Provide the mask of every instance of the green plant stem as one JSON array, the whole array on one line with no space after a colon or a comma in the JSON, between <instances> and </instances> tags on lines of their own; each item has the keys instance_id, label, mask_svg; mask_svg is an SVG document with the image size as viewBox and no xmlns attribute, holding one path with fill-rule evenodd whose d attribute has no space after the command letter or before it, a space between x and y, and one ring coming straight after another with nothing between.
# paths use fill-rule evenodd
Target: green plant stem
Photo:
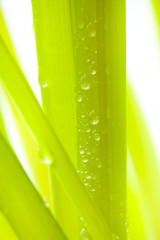
<instances>
[{"instance_id":1,"label":"green plant stem","mask_svg":"<svg viewBox=\"0 0 160 240\"><path fill-rule=\"evenodd\" d=\"M20 239L36 239L34 240L46 239L50 240L54 238L61 240L65 240L66 239L56 222L54 220L51 214L38 194L24 171L15 155L11 150L4 140L0 134L0 154L1 158L0 165L0 207L2 211L7 218L10 223L13 227L16 233Z\"/></svg>"},{"instance_id":2,"label":"green plant stem","mask_svg":"<svg viewBox=\"0 0 160 240\"><path fill-rule=\"evenodd\" d=\"M93 239L97 239L102 240L112 238L109 230L101 215L92 201L89 197L82 184L75 170L62 146L57 137L54 131L51 127L42 111L41 107L38 103L23 74L9 53L2 39L0 39L0 60L1 64L0 73L0 78L4 85L6 89L12 98L17 107L21 113L28 126L32 132L40 147L45 156L50 160L53 167L54 174L59 178L61 183L65 186L66 191L67 191L80 214L86 221L87 227ZM9 67L10 71L7 71Z\"/></svg>"},{"instance_id":3,"label":"green plant stem","mask_svg":"<svg viewBox=\"0 0 160 240\"><path fill-rule=\"evenodd\" d=\"M107 134L107 143L108 147L106 151L107 151L108 166L110 173L108 173L110 181L109 184L109 208L106 212L106 218L109 210L109 220L112 231L119 236L120 239L127 239L126 226L126 158L126 28L125 30L126 22L126 13L125 0L114 0L116 1L109 0L105 0L105 21L106 27L105 38L106 49L105 47L106 55L106 63L105 67L107 78L106 87L107 91L106 95L107 103L107 125L109 130ZM104 172L104 185L107 180Z\"/></svg>"},{"instance_id":4,"label":"green plant stem","mask_svg":"<svg viewBox=\"0 0 160 240\"><path fill-rule=\"evenodd\" d=\"M65 0L53 1L49 0L43 1L32 0L32 6L35 35L37 51L39 75L39 81L41 89L42 101L43 110L54 129L62 145L75 167L77 166L76 135L76 125L75 88L75 70L74 65L73 44L71 22L70 5L69 0ZM57 220L63 228L66 233L71 239L75 240L79 238L78 234L77 219L77 213L72 203L62 188L56 177L49 168L49 174L51 190L52 209ZM52 169L52 166L48 167Z\"/></svg>"},{"instance_id":5,"label":"green plant stem","mask_svg":"<svg viewBox=\"0 0 160 240\"><path fill-rule=\"evenodd\" d=\"M76 38L75 42L77 81L77 86L76 88L78 101L77 106L78 147L79 147L78 161L79 173L82 180L90 195L95 201L112 230L113 234L121 239L126 239L126 159L126 111L125 100L126 90L126 69L125 46L125 1L97 0L91 0L85 1L77 0L75 6L76 18L76 28L74 28Z\"/></svg>"}]
</instances>

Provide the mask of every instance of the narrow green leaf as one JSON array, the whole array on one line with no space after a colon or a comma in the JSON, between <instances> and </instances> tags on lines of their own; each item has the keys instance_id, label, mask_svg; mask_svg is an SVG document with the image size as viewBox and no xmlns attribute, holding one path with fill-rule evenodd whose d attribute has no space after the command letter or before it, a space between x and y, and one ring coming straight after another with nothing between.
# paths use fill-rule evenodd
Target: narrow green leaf
<instances>
[{"instance_id":1,"label":"narrow green leaf","mask_svg":"<svg viewBox=\"0 0 160 240\"><path fill-rule=\"evenodd\" d=\"M0 208L9 221L13 227L19 238L24 240L33 239L37 240L44 239L52 240L54 238L58 240L64 240L66 239L61 230L53 218L51 214L45 205L45 204L33 186L23 169L15 155L11 150L1 135L0 136Z\"/></svg>"},{"instance_id":2,"label":"narrow green leaf","mask_svg":"<svg viewBox=\"0 0 160 240\"><path fill-rule=\"evenodd\" d=\"M126 109L125 105L126 99L126 63L125 50L126 46L125 39L125 0L91 0L85 1L77 0L75 3L76 20L75 37L75 52L77 80L76 93L77 91L77 109L78 145L79 149L78 156L78 164L80 176L89 193L96 202L107 222L115 238L126 239L126 160Z\"/></svg>"},{"instance_id":3,"label":"narrow green leaf","mask_svg":"<svg viewBox=\"0 0 160 240\"><path fill-rule=\"evenodd\" d=\"M77 140L76 117L76 113L75 78L74 54L72 32L72 27L70 9L70 0L64 0L52 1L48 0L42 1L32 0L33 21L34 25L38 62L39 78L39 82L41 89L43 110L54 129L62 145L74 166L77 168L77 148L76 144ZM78 221L77 211L68 197L52 171L49 171L50 184L51 188L52 210L57 220L63 228L69 238L74 240L79 239L79 231L77 223Z\"/></svg>"},{"instance_id":4,"label":"narrow green leaf","mask_svg":"<svg viewBox=\"0 0 160 240\"><path fill-rule=\"evenodd\" d=\"M144 202L144 207L147 206L144 212L142 208L143 213L142 217L146 222L146 216L149 216L148 221L152 218L151 223L147 226L152 225L147 228L148 232L153 228L153 234L159 238L160 236L159 221L160 223L160 204L159 206L160 198L159 184L160 178L160 173L158 164L158 160L153 146L150 135L135 97L130 85L128 83L127 90L127 143L131 157L132 161L133 161L132 165L135 170L138 183L137 185L140 190L139 192L142 200L140 201ZM135 180L131 178L130 185L134 185ZM130 173L127 175L130 176Z\"/></svg>"}]
</instances>

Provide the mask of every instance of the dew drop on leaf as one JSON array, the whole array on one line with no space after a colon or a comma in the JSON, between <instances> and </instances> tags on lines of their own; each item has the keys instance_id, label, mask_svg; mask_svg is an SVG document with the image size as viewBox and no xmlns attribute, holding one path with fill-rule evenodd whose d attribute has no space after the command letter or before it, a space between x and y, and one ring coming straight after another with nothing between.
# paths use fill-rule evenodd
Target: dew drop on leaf
<instances>
[{"instance_id":1,"label":"dew drop on leaf","mask_svg":"<svg viewBox=\"0 0 160 240\"><path fill-rule=\"evenodd\" d=\"M94 69L92 69L91 73L92 75L96 75L96 70Z\"/></svg>"},{"instance_id":2,"label":"dew drop on leaf","mask_svg":"<svg viewBox=\"0 0 160 240\"><path fill-rule=\"evenodd\" d=\"M91 124L95 125L99 123L99 119L98 116L93 116L95 117L91 120Z\"/></svg>"},{"instance_id":3,"label":"dew drop on leaf","mask_svg":"<svg viewBox=\"0 0 160 240\"><path fill-rule=\"evenodd\" d=\"M84 154L84 150L80 150L80 154Z\"/></svg>"},{"instance_id":4,"label":"dew drop on leaf","mask_svg":"<svg viewBox=\"0 0 160 240\"><path fill-rule=\"evenodd\" d=\"M88 161L88 159L83 159L83 163L87 163Z\"/></svg>"},{"instance_id":5,"label":"dew drop on leaf","mask_svg":"<svg viewBox=\"0 0 160 240\"><path fill-rule=\"evenodd\" d=\"M94 137L96 141L100 141L100 137L99 133L95 133L94 136Z\"/></svg>"},{"instance_id":6,"label":"dew drop on leaf","mask_svg":"<svg viewBox=\"0 0 160 240\"><path fill-rule=\"evenodd\" d=\"M90 22L87 27L88 31L88 35L93 38L94 37L96 36L96 27L94 23L92 22Z\"/></svg>"},{"instance_id":7,"label":"dew drop on leaf","mask_svg":"<svg viewBox=\"0 0 160 240\"><path fill-rule=\"evenodd\" d=\"M120 240L119 236L115 234L113 234L112 237L113 240Z\"/></svg>"},{"instance_id":8,"label":"dew drop on leaf","mask_svg":"<svg viewBox=\"0 0 160 240\"><path fill-rule=\"evenodd\" d=\"M41 158L42 163L43 163L47 165L53 164L52 163L49 158L47 158L44 154Z\"/></svg>"},{"instance_id":9,"label":"dew drop on leaf","mask_svg":"<svg viewBox=\"0 0 160 240\"><path fill-rule=\"evenodd\" d=\"M82 102L82 96L80 95L77 96L77 101L80 102Z\"/></svg>"},{"instance_id":10,"label":"dew drop on leaf","mask_svg":"<svg viewBox=\"0 0 160 240\"><path fill-rule=\"evenodd\" d=\"M84 22L82 21L78 23L78 27L79 29L83 29L84 27Z\"/></svg>"},{"instance_id":11,"label":"dew drop on leaf","mask_svg":"<svg viewBox=\"0 0 160 240\"><path fill-rule=\"evenodd\" d=\"M48 85L47 81L44 81L41 86L44 88L48 87Z\"/></svg>"}]
</instances>

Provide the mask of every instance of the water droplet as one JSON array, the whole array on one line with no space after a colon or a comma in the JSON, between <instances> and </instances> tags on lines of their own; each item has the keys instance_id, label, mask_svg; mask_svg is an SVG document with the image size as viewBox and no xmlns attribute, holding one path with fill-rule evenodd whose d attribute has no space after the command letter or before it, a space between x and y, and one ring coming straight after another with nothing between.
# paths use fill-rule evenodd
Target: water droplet
<instances>
[{"instance_id":1,"label":"water droplet","mask_svg":"<svg viewBox=\"0 0 160 240\"><path fill-rule=\"evenodd\" d=\"M48 85L47 81L44 81L42 84L43 89L44 88L48 87Z\"/></svg>"},{"instance_id":2,"label":"water droplet","mask_svg":"<svg viewBox=\"0 0 160 240\"><path fill-rule=\"evenodd\" d=\"M96 70L94 69L92 69L91 73L92 75L96 75Z\"/></svg>"},{"instance_id":3,"label":"water droplet","mask_svg":"<svg viewBox=\"0 0 160 240\"><path fill-rule=\"evenodd\" d=\"M43 155L43 151L38 147L37 149L39 154L39 156L42 162L43 163L47 165L53 164L53 160L52 162L44 153Z\"/></svg>"},{"instance_id":4,"label":"water droplet","mask_svg":"<svg viewBox=\"0 0 160 240\"><path fill-rule=\"evenodd\" d=\"M96 35L96 30L94 29L90 32L89 36L90 34L90 37L95 37Z\"/></svg>"},{"instance_id":5,"label":"water droplet","mask_svg":"<svg viewBox=\"0 0 160 240\"><path fill-rule=\"evenodd\" d=\"M94 136L94 137L96 141L100 141L100 137L99 133L95 133Z\"/></svg>"},{"instance_id":6,"label":"water droplet","mask_svg":"<svg viewBox=\"0 0 160 240\"><path fill-rule=\"evenodd\" d=\"M95 192L95 188L93 188L89 190L92 192Z\"/></svg>"},{"instance_id":7,"label":"water droplet","mask_svg":"<svg viewBox=\"0 0 160 240\"><path fill-rule=\"evenodd\" d=\"M84 154L84 150L80 150L80 154Z\"/></svg>"},{"instance_id":8,"label":"water droplet","mask_svg":"<svg viewBox=\"0 0 160 240\"><path fill-rule=\"evenodd\" d=\"M125 226L128 226L128 222L125 222Z\"/></svg>"},{"instance_id":9,"label":"water droplet","mask_svg":"<svg viewBox=\"0 0 160 240\"><path fill-rule=\"evenodd\" d=\"M83 29L84 27L84 22L83 21L79 23L78 26L79 29Z\"/></svg>"},{"instance_id":10,"label":"water droplet","mask_svg":"<svg viewBox=\"0 0 160 240\"><path fill-rule=\"evenodd\" d=\"M80 232L80 239L83 240L91 240L91 239L89 235L87 230L83 227L81 231Z\"/></svg>"},{"instance_id":11,"label":"water droplet","mask_svg":"<svg viewBox=\"0 0 160 240\"><path fill-rule=\"evenodd\" d=\"M86 132L88 133L92 130L89 128L85 130L87 131Z\"/></svg>"},{"instance_id":12,"label":"water droplet","mask_svg":"<svg viewBox=\"0 0 160 240\"><path fill-rule=\"evenodd\" d=\"M85 75L81 77L81 83L80 81L81 87L81 89L86 90L90 89L90 83L89 83L87 78L86 75Z\"/></svg>"},{"instance_id":13,"label":"water droplet","mask_svg":"<svg viewBox=\"0 0 160 240\"><path fill-rule=\"evenodd\" d=\"M91 124L95 125L99 123L99 117L96 115L94 110L92 110L89 116L90 116L91 120Z\"/></svg>"},{"instance_id":14,"label":"water droplet","mask_svg":"<svg viewBox=\"0 0 160 240\"><path fill-rule=\"evenodd\" d=\"M77 101L80 102L82 102L82 96L80 95L77 96Z\"/></svg>"},{"instance_id":15,"label":"water droplet","mask_svg":"<svg viewBox=\"0 0 160 240\"><path fill-rule=\"evenodd\" d=\"M46 164L47 165L53 164L52 163L49 158L48 158L44 155L40 157L42 158L41 159L42 163Z\"/></svg>"},{"instance_id":16,"label":"water droplet","mask_svg":"<svg viewBox=\"0 0 160 240\"><path fill-rule=\"evenodd\" d=\"M85 177L88 179L91 179L91 176L89 175Z\"/></svg>"},{"instance_id":17,"label":"water droplet","mask_svg":"<svg viewBox=\"0 0 160 240\"><path fill-rule=\"evenodd\" d=\"M85 163L89 162L88 161L88 159L83 159L82 161Z\"/></svg>"},{"instance_id":18,"label":"water droplet","mask_svg":"<svg viewBox=\"0 0 160 240\"><path fill-rule=\"evenodd\" d=\"M114 240L119 240L120 239L118 235L114 234L113 233L112 238Z\"/></svg>"},{"instance_id":19,"label":"water droplet","mask_svg":"<svg viewBox=\"0 0 160 240\"><path fill-rule=\"evenodd\" d=\"M92 119L91 124L95 125L99 123L99 119L98 116L96 116Z\"/></svg>"},{"instance_id":20,"label":"water droplet","mask_svg":"<svg viewBox=\"0 0 160 240\"><path fill-rule=\"evenodd\" d=\"M88 35L93 38L94 37L96 36L96 28L94 23L90 22L87 26L88 30Z\"/></svg>"},{"instance_id":21,"label":"water droplet","mask_svg":"<svg viewBox=\"0 0 160 240\"><path fill-rule=\"evenodd\" d=\"M86 82L87 83L81 83L81 88L84 90L88 90L90 88L90 84Z\"/></svg>"},{"instance_id":22,"label":"water droplet","mask_svg":"<svg viewBox=\"0 0 160 240\"><path fill-rule=\"evenodd\" d=\"M102 164L100 162L98 165L99 170L101 167L102 169Z\"/></svg>"}]
</instances>

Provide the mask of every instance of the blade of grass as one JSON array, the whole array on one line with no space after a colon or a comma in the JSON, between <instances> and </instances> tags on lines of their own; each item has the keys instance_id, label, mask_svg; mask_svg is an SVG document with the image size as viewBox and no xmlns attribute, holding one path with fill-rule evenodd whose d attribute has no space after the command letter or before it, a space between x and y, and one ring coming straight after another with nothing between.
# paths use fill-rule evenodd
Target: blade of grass
<instances>
[{"instance_id":1,"label":"blade of grass","mask_svg":"<svg viewBox=\"0 0 160 240\"><path fill-rule=\"evenodd\" d=\"M42 99L42 104L44 111L52 126L54 126L55 131L61 143L72 162L74 166L77 166L76 138L77 140L76 131L75 82L74 60L73 51L73 44L70 14L70 4L68 0L51 1L51 0L42 1L32 0L32 6L35 35L37 51L39 74L39 81L41 89ZM53 211L57 220L63 228L67 235L72 239L78 238L77 214L73 205L69 200L57 179L53 174L53 171L49 171L51 185L52 203Z\"/></svg>"},{"instance_id":2,"label":"blade of grass","mask_svg":"<svg viewBox=\"0 0 160 240\"><path fill-rule=\"evenodd\" d=\"M10 52L17 62L16 56L11 40L9 35L7 29L4 19L3 15L1 11L1 8L0 11L0 36L2 37L6 44Z\"/></svg>"},{"instance_id":3,"label":"blade of grass","mask_svg":"<svg viewBox=\"0 0 160 240\"><path fill-rule=\"evenodd\" d=\"M160 27L160 4L159 0L154 0L150 1L152 2L156 16L158 25L159 29Z\"/></svg>"},{"instance_id":4,"label":"blade of grass","mask_svg":"<svg viewBox=\"0 0 160 240\"><path fill-rule=\"evenodd\" d=\"M92 201L88 196L69 159L68 156L64 150L55 133L46 119L43 113L39 104L36 99L25 78L23 74L18 67L9 53L2 39L0 39L0 61L1 65L0 72L0 78L12 98L38 143L42 152L47 159L47 163L53 164L53 170L55 175L59 178L61 183L65 186L66 191L67 191L80 214L86 221L87 226L90 233L93 239L110 239L111 235L109 230L103 218ZM7 71L9 67L10 71Z\"/></svg>"},{"instance_id":5,"label":"blade of grass","mask_svg":"<svg viewBox=\"0 0 160 240\"><path fill-rule=\"evenodd\" d=\"M0 155L1 159L0 164L0 207L2 211L7 218L17 234L20 239L40 239L51 239L55 238L60 240L64 240L66 239L61 230L57 224L53 219L51 214L38 194L29 179L25 173L18 160L13 152L6 143L2 136L0 134Z\"/></svg>"},{"instance_id":6,"label":"blade of grass","mask_svg":"<svg viewBox=\"0 0 160 240\"><path fill-rule=\"evenodd\" d=\"M0 87L0 110L2 115L5 128L6 132L6 137L8 137L10 143L14 149L18 156L24 168L37 189L41 194L49 202L50 198L49 197L48 174L48 170L46 165L43 164L40 160L37 144L35 140L29 130L10 98L1 86Z\"/></svg>"},{"instance_id":7,"label":"blade of grass","mask_svg":"<svg viewBox=\"0 0 160 240\"><path fill-rule=\"evenodd\" d=\"M118 235L120 239L127 239L126 224L126 155L126 1L124 0L118 1L120 0L111 1L113 0L106 0L105 3L105 8L106 12L105 19L106 34L105 32L106 46L106 59L105 72L107 76L106 88L107 90L106 96L107 102L107 126L109 130L107 134L107 146L108 144L107 152L108 166L106 166L106 172L108 168L110 172L108 172L109 178L109 209L105 208L105 201L104 203L104 207L106 210L106 218L109 211L109 220L111 228L114 233ZM104 172L104 187L107 180Z\"/></svg>"},{"instance_id":8,"label":"blade of grass","mask_svg":"<svg viewBox=\"0 0 160 240\"><path fill-rule=\"evenodd\" d=\"M139 184L144 196L147 206L146 211L148 212L149 218L152 218L152 223L154 231L154 235L157 236L157 240L159 238L160 234L159 224L160 220L160 204L159 206L160 199L159 184L158 184L160 180L159 176L160 176L157 156L156 156L151 139L144 120L139 108L132 90L128 83L127 90L127 142L129 150L133 163Z\"/></svg>"},{"instance_id":9,"label":"blade of grass","mask_svg":"<svg viewBox=\"0 0 160 240\"><path fill-rule=\"evenodd\" d=\"M77 85L76 89L77 95L77 118L79 157L78 161L79 173L82 180L90 195L96 202L98 206L113 232L115 237L122 239L126 239L126 157L125 108L125 92L126 72L125 68L126 64L125 53L125 1L113 1L105 0L100 1L96 0L90 0L86 1L77 0L75 6L76 18L75 16L76 28L73 28L75 33L75 52L77 79Z\"/></svg>"},{"instance_id":10,"label":"blade of grass","mask_svg":"<svg viewBox=\"0 0 160 240\"><path fill-rule=\"evenodd\" d=\"M133 240L137 239L146 240L146 232L144 228L144 224L142 216L141 209L139 205L139 203L137 199L137 195L135 195L135 193L131 187L129 183L127 185L127 221L126 223L128 235L128 239ZM135 179L130 180L133 182L134 180Z\"/></svg>"},{"instance_id":11,"label":"blade of grass","mask_svg":"<svg viewBox=\"0 0 160 240\"><path fill-rule=\"evenodd\" d=\"M145 234L144 239L148 240L153 239L153 240L157 240L159 239L158 235L159 236L158 232L156 230L156 220L153 216L152 211L152 207L148 197L145 192L145 190L141 182L141 179L138 178L133 162L129 153L128 154L128 182L130 189L132 192L136 201L140 212L140 216L142 220L143 226L144 236ZM130 227L134 229L132 230L135 231L135 225L134 225ZM135 213L133 213L132 218L133 216L136 218L139 216L134 216ZM132 237L136 235L131 235L131 237ZM142 231L142 229L139 230ZM140 234L138 237L139 238Z\"/></svg>"}]
</instances>

